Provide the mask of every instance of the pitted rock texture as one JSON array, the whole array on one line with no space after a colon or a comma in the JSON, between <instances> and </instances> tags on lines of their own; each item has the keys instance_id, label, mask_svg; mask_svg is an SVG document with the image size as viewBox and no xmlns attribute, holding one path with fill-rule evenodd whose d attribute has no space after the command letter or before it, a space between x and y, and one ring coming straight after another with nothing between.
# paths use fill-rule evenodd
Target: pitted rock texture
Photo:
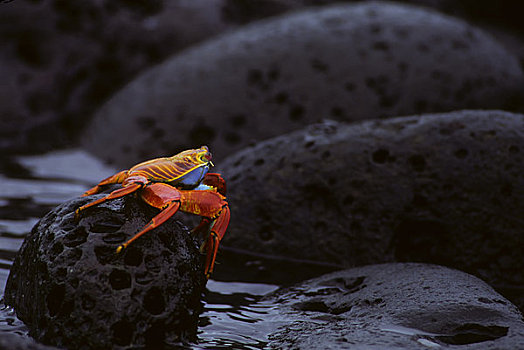
<instances>
[{"instance_id":1,"label":"pitted rock texture","mask_svg":"<svg viewBox=\"0 0 524 350\"><path fill-rule=\"evenodd\" d=\"M228 183L228 201L233 214L224 245L259 253L314 260L352 266L394 261L412 261L429 262L456 267L483 278L524 309L521 291L524 284L524 262L522 258L524 197L524 115L497 111L459 111L450 113L405 117L348 124L327 122L257 144L233 155L220 163L221 172Z\"/></svg>"},{"instance_id":2,"label":"pitted rock texture","mask_svg":"<svg viewBox=\"0 0 524 350\"><path fill-rule=\"evenodd\" d=\"M92 152L110 162L125 166L147 158L171 154L202 144L209 144L218 160L250 143L295 129L327 117L339 120L356 120L405 114L466 108L510 108L513 101L522 94L524 76L517 59L483 32L459 20L422 8L383 2L367 2L354 5L341 5L314 9L256 23L192 48L147 71L124 88L101 108L88 128L82 142Z\"/></svg>"},{"instance_id":3,"label":"pitted rock texture","mask_svg":"<svg viewBox=\"0 0 524 350\"><path fill-rule=\"evenodd\" d=\"M435 265L415 264L381 264L350 269L322 276L276 292L266 297L266 301L279 303L282 318L295 321L284 322L280 329L269 336L269 347L279 349L414 349L445 348L452 344L453 348L482 349L524 349L524 323L518 309L481 280L465 273Z\"/></svg>"},{"instance_id":4,"label":"pitted rock texture","mask_svg":"<svg viewBox=\"0 0 524 350\"><path fill-rule=\"evenodd\" d=\"M206 283L198 247L185 227L172 218L161 226L132 243L123 253L116 255L115 248L146 224L157 211L131 197L114 200L86 210L77 224L74 219L74 209L100 196L96 195L85 198L74 199L54 209L39 222L25 240L14 262L5 290L6 303L15 307L18 317L24 321L30 330L30 335L42 343L74 349L125 349L139 347L159 349L168 344L175 345L195 338L199 313L202 309L200 298Z\"/></svg>"},{"instance_id":5,"label":"pitted rock texture","mask_svg":"<svg viewBox=\"0 0 524 350\"><path fill-rule=\"evenodd\" d=\"M0 86L0 120L2 124L0 149L34 152L48 147L76 141L77 133L100 104L141 70L154 64L173 53L229 27L227 23L221 21L218 4L210 5L208 0L172 0L168 1L154 0L121 1L107 0L69 1L65 0L17 1L0 4L0 75L2 79Z\"/></svg>"}]
</instances>

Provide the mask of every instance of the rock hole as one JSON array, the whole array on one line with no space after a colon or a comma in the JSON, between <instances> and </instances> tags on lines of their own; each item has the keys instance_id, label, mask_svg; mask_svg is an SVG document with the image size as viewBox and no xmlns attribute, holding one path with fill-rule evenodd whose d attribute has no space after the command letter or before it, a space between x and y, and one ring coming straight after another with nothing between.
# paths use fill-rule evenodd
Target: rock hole
<instances>
[{"instance_id":1,"label":"rock hole","mask_svg":"<svg viewBox=\"0 0 524 350\"><path fill-rule=\"evenodd\" d=\"M310 63L312 68L317 71L320 72L325 73L329 70L329 66L324 62L318 59L312 59Z\"/></svg>"},{"instance_id":2,"label":"rock hole","mask_svg":"<svg viewBox=\"0 0 524 350\"><path fill-rule=\"evenodd\" d=\"M377 41L373 43L372 48L373 50L382 51L389 51L389 44L385 41Z\"/></svg>"},{"instance_id":3,"label":"rock hole","mask_svg":"<svg viewBox=\"0 0 524 350\"><path fill-rule=\"evenodd\" d=\"M324 301L319 299L312 299L312 300L296 303L292 306L296 309L302 311L310 311L315 312L330 313L330 308L326 305Z\"/></svg>"},{"instance_id":4,"label":"rock hole","mask_svg":"<svg viewBox=\"0 0 524 350\"><path fill-rule=\"evenodd\" d=\"M375 163L379 164L383 164L388 160L389 156L389 151L386 149L385 149L382 148L377 150L372 153L372 161Z\"/></svg>"},{"instance_id":5,"label":"rock hole","mask_svg":"<svg viewBox=\"0 0 524 350\"><path fill-rule=\"evenodd\" d=\"M238 115L233 115L233 116L229 118L230 125L234 127L235 128L240 128L244 126L245 126L247 117L243 114L236 114Z\"/></svg>"},{"instance_id":6,"label":"rock hole","mask_svg":"<svg viewBox=\"0 0 524 350\"><path fill-rule=\"evenodd\" d=\"M76 264L77 261L82 257L83 253L81 249L77 248L73 248L73 249L68 250L65 258L68 263L69 266Z\"/></svg>"},{"instance_id":7,"label":"rock hole","mask_svg":"<svg viewBox=\"0 0 524 350\"><path fill-rule=\"evenodd\" d=\"M156 119L150 116L143 116L137 118L136 121L137 124L140 129L150 129L156 126Z\"/></svg>"},{"instance_id":8,"label":"rock hole","mask_svg":"<svg viewBox=\"0 0 524 350\"><path fill-rule=\"evenodd\" d=\"M112 233L105 234L102 239L105 243L111 244L115 244L124 242L126 238L126 234L123 232L110 232Z\"/></svg>"},{"instance_id":9,"label":"rock hole","mask_svg":"<svg viewBox=\"0 0 524 350\"><path fill-rule=\"evenodd\" d=\"M73 279L72 277L69 281L70 286L74 288L72 289L77 289L79 285L79 279L75 277Z\"/></svg>"},{"instance_id":10,"label":"rock hole","mask_svg":"<svg viewBox=\"0 0 524 350\"><path fill-rule=\"evenodd\" d=\"M16 46L16 53L20 60L26 64L33 67L42 68L46 66L50 62L44 50L44 46L48 41L43 39L41 35L37 32L31 31L26 30L18 34L18 40Z\"/></svg>"},{"instance_id":11,"label":"rock hole","mask_svg":"<svg viewBox=\"0 0 524 350\"><path fill-rule=\"evenodd\" d=\"M59 312L65 297L65 286L62 284L54 284L51 288L48 295L47 294L46 300L47 308L51 317L55 316Z\"/></svg>"},{"instance_id":12,"label":"rock hole","mask_svg":"<svg viewBox=\"0 0 524 350\"><path fill-rule=\"evenodd\" d=\"M304 144L304 147L309 149L310 148L314 146L315 145L315 141L311 140L313 141L309 141Z\"/></svg>"},{"instance_id":13,"label":"rock hole","mask_svg":"<svg viewBox=\"0 0 524 350\"><path fill-rule=\"evenodd\" d=\"M96 246L94 249L95 255L97 259L97 260L100 264L104 265L114 260L117 256L116 251L116 247L107 246L103 245L105 246Z\"/></svg>"},{"instance_id":14,"label":"rock hole","mask_svg":"<svg viewBox=\"0 0 524 350\"><path fill-rule=\"evenodd\" d=\"M121 320L111 325L112 336L113 342L117 345L122 346L126 346L130 344L133 338L133 335L135 331L135 325L132 323L125 320Z\"/></svg>"},{"instance_id":15,"label":"rock hole","mask_svg":"<svg viewBox=\"0 0 524 350\"><path fill-rule=\"evenodd\" d=\"M354 196L350 194L349 194L345 196L342 202L343 205L345 206L349 206L353 204L354 200Z\"/></svg>"},{"instance_id":16,"label":"rock hole","mask_svg":"<svg viewBox=\"0 0 524 350\"><path fill-rule=\"evenodd\" d=\"M55 242L51 248L49 252L50 255L49 258L52 261L54 261L58 255L59 255L63 252L64 248L63 244L60 242Z\"/></svg>"},{"instance_id":17,"label":"rock hole","mask_svg":"<svg viewBox=\"0 0 524 350\"><path fill-rule=\"evenodd\" d=\"M428 200L425 196L418 194L413 195L412 204L415 207L423 207L427 206L428 202Z\"/></svg>"},{"instance_id":18,"label":"rock hole","mask_svg":"<svg viewBox=\"0 0 524 350\"><path fill-rule=\"evenodd\" d=\"M514 145L511 145L508 149L509 153L514 154L518 153L519 151L519 147Z\"/></svg>"},{"instance_id":19,"label":"rock hole","mask_svg":"<svg viewBox=\"0 0 524 350\"><path fill-rule=\"evenodd\" d=\"M157 322L145 332L145 343L146 349L165 349L165 342L166 332L165 327L162 323Z\"/></svg>"},{"instance_id":20,"label":"rock hole","mask_svg":"<svg viewBox=\"0 0 524 350\"><path fill-rule=\"evenodd\" d=\"M79 226L71 232L65 236L64 245L71 248L71 247L75 247L84 243L87 241L88 232L86 231L85 227L81 226Z\"/></svg>"},{"instance_id":21,"label":"rock hole","mask_svg":"<svg viewBox=\"0 0 524 350\"><path fill-rule=\"evenodd\" d=\"M468 155L468 150L463 148L456 150L454 153L455 157L459 159L463 159L467 157Z\"/></svg>"},{"instance_id":22,"label":"rock hole","mask_svg":"<svg viewBox=\"0 0 524 350\"><path fill-rule=\"evenodd\" d=\"M419 172L423 172L426 168L426 162L425 158L421 155L414 155L408 158L408 162L414 171Z\"/></svg>"},{"instance_id":23,"label":"rock hole","mask_svg":"<svg viewBox=\"0 0 524 350\"><path fill-rule=\"evenodd\" d=\"M272 231L271 226L267 225L263 225L258 233L258 237L263 241L268 241L272 240L274 236Z\"/></svg>"},{"instance_id":24,"label":"rock hole","mask_svg":"<svg viewBox=\"0 0 524 350\"><path fill-rule=\"evenodd\" d=\"M90 226L89 230L94 233L111 233L115 232L120 229L123 224L123 222L119 219L115 217L106 217L108 218L103 218L103 219L94 223Z\"/></svg>"},{"instance_id":25,"label":"rock hole","mask_svg":"<svg viewBox=\"0 0 524 350\"><path fill-rule=\"evenodd\" d=\"M285 104L287 101L288 103L289 98L288 94L285 92L278 92L274 97L274 101L278 104Z\"/></svg>"},{"instance_id":26,"label":"rock hole","mask_svg":"<svg viewBox=\"0 0 524 350\"><path fill-rule=\"evenodd\" d=\"M162 257L157 255L147 255L145 259L145 263L146 269L150 272L155 273L159 273L162 269Z\"/></svg>"},{"instance_id":27,"label":"rock hole","mask_svg":"<svg viewBox=\"0 0 524 350\"><path fill-rule=\"evenodd\" d=\"M255 160L253 164L255 165L253 166L260 166L264 164L265 162L263 158L258 158L260 159Z\"/></svg>"},{"instance_id":28,"label":"rock hole","mask_svg":"<svg viewBox=\"0 0 524 350\"><path fill-rule=\"evenodd\" d=\"M476 324L465 324L458 327L451 332L454 334L443 336L436 336L437 339L445 343L453 345L463 345L495 340L507 335L509 327L496 326L496 325L487 326Z\"/></svg>"},{"instance_id":29,"label":"rock hole","mask_svg":"<svg viewBox=\"0 0 524 350\"><path fill-rule=\"evenodd\" d=\"M501 187L500 193L504 196L508 197L512 196L513 192L513 188L512 184L508 183L504 184Z\"/></svg>"},{"instance_id":30,"label":"rock hole","mask_svg":"<svg viewBox=\"0 0 524 350\"><path fill-rule=\"evenodd\" d=\"M109 279L111 287L115 290L119 290L126 289L131 287L131 277L129 273L125 271L117 269L115 269L109 274Z\"/></svg>"},{"instance_id":31,"label":"rock hole","mask_svg":"<svg viewBox=\"0 0 524 350\"><path fill-rule=\"evenodd\" d=\"M149 290L144 297L143 303L144 307L150 314L154 315L158 315L165 311L165 301L164 296L161 290L156 287L154 287Z\"/></svg>"},{"instance_id":32,"label":"rock hole","mask_svg":"<svg viewBox=\"0 0 524 350\"><path fill-rule=\"evenodd\" d=\"M242 137L237 133L233 132L227 132L224 134L224 138L225 142L231 145L235 145L240 143L242 141Z\"/></svg>"},{"instance_id":33,"label":"rock hole","mask_svg":"<svg viewBox=\"0 0 524 350\"><path fill-rule=\"evenodd\" d=\"M344 87L346 91L351 92L352 92L356 89L356 85L354 83L348 82L346 83L345 83Z\"/></svg>"},{"instance_id":34,"label":"rock hole","mask_svg":"<svg viewBox=\"0 0 524 350\"><path fill-rule=\"evenodd\" d=\"M316 221L313 225L314 230L321 232L325 232L327 228L327 224L323 221Z\"/></svg>"},{"instance_id":35,"label":"rock hole","mask_svg":"<svg viewBox=\"0 0 524 350\"><path fill-rule=\"evenodd\" d=\"M212 127L204 125L205 124L196 124L192 129L189 134L190 139L193 144L207 144L212 143L212 142L216 135L214 130Z\"/></svg>"},{"instance_id":36,"label":"rock hole","mask_svg":"<svg viewBox=\"0 0 524 350\"><path fill-rule=\"evenodd\" d=\"M124 263L129 266L138 266L142 263L143 259L143 254L141 250L135 247L131 246L126 249L124 257Z\"/></svg>"},{"instance_id":37,"label":"rock hole","mask_svg":"<svg viewBox=\"0 0 524 350\"><path fill-rule=\"evenodd\" d=\"M341 108L336 106L331 109L330 114L334 117L340 118L340 117L344 116L344 110Z\"/></svg>"},{"instance_id":38,"label":"rock hole","mask_svg":"<svg viewBox=\"0 0 524 350\"><path fill-rule=\"evenodd\" d=\"M135 282L141 285L146 285L154 281L154 277L151 275L146 271L142 272L139 272L135 274Z\"/></svg>"},{"instance_id":39,"label":"rock hole","mask_svg":"<svg viewBox=\"0 0 524 350\"><path fill-rule=\"evenodd\" d=\"M305 111L304 107L300 105L295 105L291 107L289 111L289 119L293 121L299 121L302 119L303 119Z\"/></svg>"}]
</instances>

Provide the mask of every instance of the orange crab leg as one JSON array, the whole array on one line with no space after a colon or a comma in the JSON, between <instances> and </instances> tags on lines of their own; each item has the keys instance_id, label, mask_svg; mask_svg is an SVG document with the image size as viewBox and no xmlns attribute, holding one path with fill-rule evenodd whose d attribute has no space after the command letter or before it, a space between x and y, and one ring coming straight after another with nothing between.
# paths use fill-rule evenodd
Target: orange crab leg
<instances>
[{"instance_id":1,"label":"orange crab leg","mask_svg":"<svg viewBox=\"0 0 524 350\"><path fill-rule=\"evenodd\" d=\"M197 227L195 231L205 229L209 234L201 249L206 252L205 273L206 277L209 277L213 270L219 243L223 237L229 224L230 214L229 208L224 196L214 190L196 190L192 191L181 191L181 210L185 212L196 214L204 217L203 221Z\"/></svg>"},{"instance_id":2,"label":"orange crab leg","mask_svg":"<svg viewBox=\"0 0 524 350\"><path fill-rule=\"evenodd\" d=\"M226 183L219 173L207 173L204 178L202 182L204 184L216 188L218 192L224 196L226 196Z\"/></svg>"},{"instance_id":3,"label":"orange crab leg","mask_svg":"<svg viewBox=\"0 0 524 350\"><path fill-rule=\"evenodd\" d=\"M180 206L180 191L175 188L163 183L156 183L148 186L142 191L141 196L145 202L152 206L162 210L159 214L158 214L139 232L123 244L117 247L116 253L119 253L124 249L132 242L151 230L161 225L177 212Z\"/></svg>"},{"instance_id":4,"label":"orange crab leg","mask_svg":"<svg viewBox=\"0 0 524 350\"><path fill-rule=\"evenodd\" d=\"M99 204L108 200L119 198L136 191L144 185L141 183L132 183L125 187L116 190L112 192L106 196L91 202L76 209L75 214L75 218L79 218L81 212L86 209L92 206Z\"/></svg>"},{"instance_id":5,"label":"orange crab leg","mask_svg":"<svg viewBox=\"0 0 524 350\"><path fill-rule=\"evenodd\" d=\"M208 279L213 270L215 261L218 249L219 244L225 233L227 229L230 219L230 211L228 206L224 205L220 214L213 224L207 240L202 248L206 250L206 267L204 273Z\"/></svg>"},{"instance_id":6,"label":"orange crab leg","mask_svg":"<svg viewBox=\"0 0 524 350\"><path fill-rule=\"evenodd\" d=\"M98 193L102 190L103 186L125 182L123 181L127 179L128 174L128 170L124 170L101 181L99 184L92 188L86 191L82 196L87 196Z\"/></svg>"},{"instance_id":7,"label":"orange crab leg","mask_svg":"<svg viewBox=\"0 0 524 350\"><path fill-rule=\"evenodd\" d=\"M217 192L226 197L226 184L224 180L219 173L207 173L205 177L202 182L204 185L211 186L217 189ZM213 221L207 217L203 217L201 221L191 232L194 234L198 235L202 234L206 234L210 232L210 228Z\"/></svg>"}]
</instances>

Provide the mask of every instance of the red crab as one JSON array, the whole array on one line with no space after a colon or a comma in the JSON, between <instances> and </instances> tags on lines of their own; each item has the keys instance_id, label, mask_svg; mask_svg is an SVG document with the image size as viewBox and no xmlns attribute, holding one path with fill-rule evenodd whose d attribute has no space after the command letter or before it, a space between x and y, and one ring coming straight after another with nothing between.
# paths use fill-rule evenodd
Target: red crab
<instances>
[{"instance_id":1,"label":"red crab","mask_svg":"<svg viewBox=\"0 0 524 350\"><path fill-rule=\"evenodd\" d=\"M191 232L198 233L207 233L207 237L200 250L206 253L205 274L208 279L212 272L219 244L225 233L230 219L230 210L225 199L226 185L219 173L208 173L209 168L213 165L211 161L212 156L207 146L200 148L187 150L170 157L159 158L140 163L127 170L122 171L102 181L96 186L85 192L83 196L91 195L102 191L106 185L122 183L122 187L103 197L78 208L75 212L75 216L79 218L83 210L106 201L127 195L137 191L142 199L148 204L161 210L143 229L126 242L116 248L118 254L132 242L145 233L161 225L179 210L201 216L203 221Z\"/></svg>"}]
</instances>

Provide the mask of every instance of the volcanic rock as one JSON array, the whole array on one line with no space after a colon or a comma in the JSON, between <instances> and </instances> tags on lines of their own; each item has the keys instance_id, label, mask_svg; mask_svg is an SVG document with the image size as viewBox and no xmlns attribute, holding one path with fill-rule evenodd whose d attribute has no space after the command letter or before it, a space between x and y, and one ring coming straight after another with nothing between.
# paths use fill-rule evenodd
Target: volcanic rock
<instances>
[{"instance_id":1,"label":"volcanic rock","mask_svg":"<svg viewBox=\"0 0 524 350\"><path fill-rule=\"evenodd\" d=\"M461 21L427 9L385 2L367 2L350 5L339 5L313 9L258 22L191 48L147 71L124 88L101 108L88 128L82 142L92 152L105 160L124 166L149 158L172 154L197 145L208 144L219 159L253 142L284 133L327 118L349 121L406 114L468 108L512 108L512 103L523 94L524 76L517 59L482 31Z\"/></svg>"},{"instance_id":2,"label":"volcanic rock","mask_svg":"<svg viewBox=\"0 0 524 350\"><path fill-rule=\"evenodd\" d=\"M115 91L146 67L150 67L169 55L231 26L221 20L219 6L211 6L207 0L178 1L146 0L131 1L97 0L79 1L45 0L41 1L1 1L0 6L0 73L2 80L0 87L0 119L2 125L0 149L34 152L76 141L78 133L94 111Z\"/></svg>"},{"instance_id":3,"label":"volcanic rock","mask_svg":"<svg viewBox=\"0 0 524 350\"><path fill-rule=\"evenodd\" d=\"M137 346L154 349L169 345L175 345L195 339L199 313L202 307L200 300L206 281L198 248L185 227L172 218L161 226L133 243L120 255L115 254L115 248L146 224L157 211L131 197L114 200L86 210L77 224L74 218L74 210L101 195L84 198L74 199L57 207L43 218L26 238L13 264L5 291L6 303L14 307L19 318L25 322L30 331L30 335L42 343L74 349L122 349Z\"/></svg>"},{"instance_id":4,"label":"volcanic rock","mask_svg":"<svg viewBox=\"0 0 524 350\"><path fill-rule=\"evenodd\" d=\"M468 349L524 349L524 323L518 309L481 280L465 273L435 265L417 264L383 264L360 267L333 273L276 292L266 297L266 301L279 304L280 317L288 321L276 332L269 336L271 348L286 349L406 349L446 348L450 345L463 346Z\"/></svg>"},{"instance_id":5,"label":"volcanic rock","mask_svg":"<svg viewBox=\"0 0 524 350\"><path fill-rule=\"evenodd\" d=\"M521 218L524 211L524 115L497 111L459 111L448 113L405 117L345 124L330 121L259 143L229 157L220 164L223 176L228 182L228 201L233 214L224 245L253 252L353 266L395 261L421 261L456 267L487 280L503 294L523 308L524 264L522 254L524 222Z\"/></svg>"}]
</instances>

